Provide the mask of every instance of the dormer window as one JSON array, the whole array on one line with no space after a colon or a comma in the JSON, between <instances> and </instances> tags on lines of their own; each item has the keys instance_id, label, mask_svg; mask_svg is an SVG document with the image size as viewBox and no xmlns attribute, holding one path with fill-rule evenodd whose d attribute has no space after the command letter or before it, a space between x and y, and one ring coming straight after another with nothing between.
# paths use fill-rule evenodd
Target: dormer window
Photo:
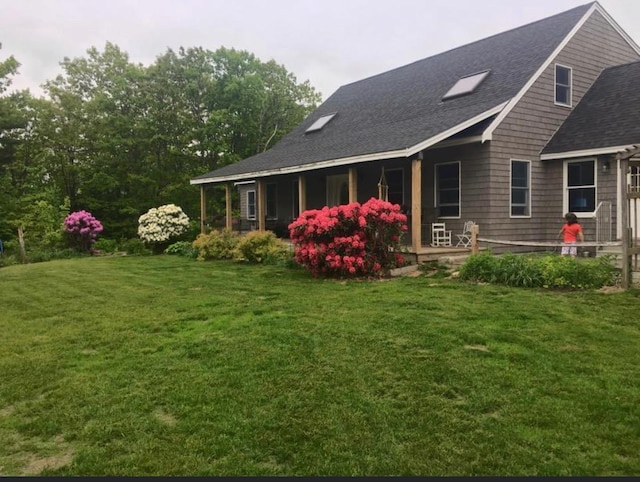
<instances>
[{"instance_id":1,"label":"dormer window","mask_svg":"<svg viewBox=\"0 0 640 482\"><path fill-rule=\"evenodd\" d=\"M459 79L443 97L442 100L446 100L452 98L473 93L488 75L491 70L488 70L477 73L468 75Z\"/></svg>"},{"instance_id":2,"label":"dormer window","mask_svg":"<svg viewBox=\"0 0 640 482\"><path fill-rule=\"evenodd\" d=\"M572 68L555 64L555 104L565 106L571 107L572 103Z\"/></svg>"},{"instance_id":3,"label":"dormer window","mask_svg":"<svg viewBox=\"0 0 640 482\"><path fill-rule=\"evenodd\" d=\"M330 122L337 113L333 113L326 115L322 116L319 118L305 131L306 133L313 132L321 130L324 126Z\"/></svg>"}]
</instances>

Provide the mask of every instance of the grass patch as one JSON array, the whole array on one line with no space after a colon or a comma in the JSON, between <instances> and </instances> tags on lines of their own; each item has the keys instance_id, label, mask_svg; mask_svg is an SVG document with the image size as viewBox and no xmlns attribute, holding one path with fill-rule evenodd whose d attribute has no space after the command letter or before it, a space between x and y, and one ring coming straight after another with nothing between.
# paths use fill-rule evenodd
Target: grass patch
<instances>
[{"instance_id":1,"label":"grass patch","mask_svg":"<svg viewBox=\"0 0 640 482\"><path fill-rule=\"evenodd\" d=\"M509 475L634 475L640 473L640 419L638 290L609 294L593 291L565 293L471 284L422 276L371 282L313 279L304 271L220 261L199 263L180 256L94 257L2 268L0 272L0 441L0 474L5 475Z\"/></svg>"}]
</instances>

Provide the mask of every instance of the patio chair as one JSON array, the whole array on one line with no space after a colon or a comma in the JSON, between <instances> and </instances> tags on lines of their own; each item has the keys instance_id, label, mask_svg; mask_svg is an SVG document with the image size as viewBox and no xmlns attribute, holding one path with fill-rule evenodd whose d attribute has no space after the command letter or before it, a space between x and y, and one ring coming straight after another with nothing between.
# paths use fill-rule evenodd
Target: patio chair
<instances>
[{"instance_id":1,"label":"patio chair","mask_svg":"<svg viewBox=\"0 0 640 482\"><path fill-rule=\"evenodd\" d=\"M462 234L456 234L458 241L456 247L464 246L465 247L470 247L472 241L471 237L472 233L471 232L472 228L475 224L474 221L465 221Z\"/></svg>"},{"instance_id":2,"label":"patio chair","mask_svg":"<svg viewBox=\"0 0 640 482\"><path fill-rule=\"evenodd\" d=\"M432 239L431 243L433 247L442 246L451 246L451 231L446 229L445 223L431 223L432 231Z\"/></svg>"}]
</instances>

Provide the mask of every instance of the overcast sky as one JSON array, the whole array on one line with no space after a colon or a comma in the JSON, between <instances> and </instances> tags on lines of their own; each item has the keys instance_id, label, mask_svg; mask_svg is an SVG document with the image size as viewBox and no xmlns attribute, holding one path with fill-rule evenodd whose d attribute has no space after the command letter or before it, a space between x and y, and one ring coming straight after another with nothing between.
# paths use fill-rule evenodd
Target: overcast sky
<instances>
[{"instance_id":1,"label":"overcast sky","mask_svg":"<svg viewBox=\"0 0 640 482\"><path fill-rule=\"evenodd\" d=\"M582 0L83 0L0 0L0 61L13 54L22 65L19 75L14 78L13 89L29 88L34 95L42 95L41 84L61 73L59 62L65 57L82 57L92 45L102 51L106 42L114 43L129 54L131 61L149 65L168 48L197 47L214 50L222 46L251 52L263 61L274 60L296 76L299 82L307 80L326 98L341 86L412 62L561 12L589 2ZM640 0L601 0L600 4L635 41L640 45Z\"/></svg>"}]
</instances>

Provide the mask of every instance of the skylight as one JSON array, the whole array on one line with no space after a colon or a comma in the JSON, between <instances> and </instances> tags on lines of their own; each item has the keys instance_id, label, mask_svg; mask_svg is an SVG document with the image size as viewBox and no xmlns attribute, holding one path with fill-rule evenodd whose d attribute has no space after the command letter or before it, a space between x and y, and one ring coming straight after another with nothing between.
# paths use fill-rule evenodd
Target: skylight
<instances>
[{"instance_id":1,"label":"skylight","mask_svg":"<svg viewBox=\"0 0 640 482\"><path fill-rule=\"evenodd\" d=\"M444 100L472 93L489 74L490 70L485 71L473 74L460 78L442 98Z\"/></svg>"},{"instance_id":2,"label":"skylight","mask_svg":"<svg viewBox=\"0 0 640 482\"><path fill-rule=\"evenodd\" d=\"M336 114L337 113L333 113L326 115L322 116L315 121L308 129L307 127L306 133L317 131L322 129Z\"/></svg>"}]
</instances>

